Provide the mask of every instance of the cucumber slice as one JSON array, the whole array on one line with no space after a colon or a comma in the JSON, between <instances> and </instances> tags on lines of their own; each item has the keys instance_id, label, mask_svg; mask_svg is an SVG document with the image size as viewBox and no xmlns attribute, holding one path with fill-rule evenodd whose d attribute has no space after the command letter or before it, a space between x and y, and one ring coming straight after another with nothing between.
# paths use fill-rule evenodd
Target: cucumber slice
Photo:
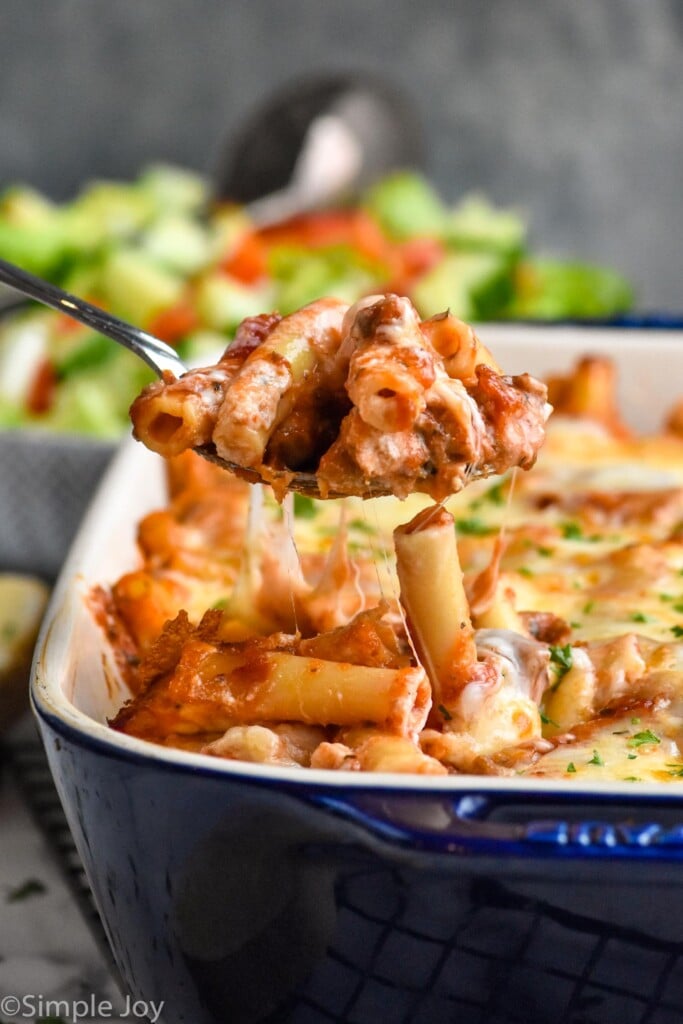
<instances>
[{"instance_id":1,"label":"cucumber slice","mask_svg":"<svg viewBox=\"0 0 683 1024\"><path fill-rule=\"evenodd\" d=\"M29 187L21 185L8 187L0 199L0 218L4 221L20 227L47 227L59 208L46 197L37 191Z\"/></svg>"},{"instance_id":2,"label":"cucumber slice","mask_svg":"<svg viewBox=\"0 0 683 1024\"><path fill-rule=\"evenodd\" d=\"M348 246L331 246L312 251L303 247L282 245L272 248L269 258L270 270L276 281L276 307L284 316L325 295L331 295L352 303L381 282L383 274L373 267Z\"/></svg>"},{"instance_id":3,"label":"cucumber slice","mask_svg":"<svg viewBox=\"0 0 683 1024\"><path fill-rule=\"evenodd\" d=\"M86 187L74 201L68 206L66 211L75 223L79 223L83 230L83 224L102 237L113 238L130 236L141 229L152 220L156 212L155 204L150 196L140 189L127 183L111 181L95 181Z\"/></svg>"},{"instance_id":4,"label":"cucumber slice","mask_svg":"<svg viewBox=\"0 0 683 1024\"><path fill-rule=\"evenodd\" d=\"M419 235L442 236L447 215L447 211L436 192L422 176L406 171L401 171L386 177L369 190L363 201L363 205L378 221L387 234L397 239L405 239Z\"/></svg>"},{"instance_id":5,"label":"cucumber slice","mask_svg":"<svg viewBox=\"0 0 683 1024\"><path fill-rule=\"evenodd\" d=\"M73 374L62 380L57 392L55 404L51 410L34 423L36 427L53 431L82 434L104 438L118 438L129 428L128 411L131 401L146 383L153 379L153 374L131 354L114 347L117 358L108 364L106 375L96 368Z\"/></svg>"},{"instance_id":6,"label":"cucumber slice","mask_svg":"<svg viewBox=\"0 0 683 1024\"><path fill-rule=\"evenodd\" d=\"M233 332L244 317L256 315L272 308L273 302L273 291L271 287L248 287L223 274L206 274L198 284L195 295L195 304L201 320L209 327L218 331Z\"/></svg>"},{"instance_id":7,"label":"cucumber slice","mask_svg":"<svg viewBox=\"0 0 683 1024\"><path fill-rule=\"evenodd\" d=\"M511 256L519 256L525 247L526 227L523 217L511 210L496 209L483 195L472 195L464 198L448 215L445 222L445 238L447 243L459 249L478 250L488 250Z\"/></svg>"},{"instance_id":8,"label":"cucumber slice","mask_svg":"<svg viewBox=\"0 0 683 1024\"><path fill-rule=\"evenodd\" d=\"M209 261L211 250L209 234L199 223L179 214L169 214L156 221L147 229L142 240L141 250L160 266L181 274L193 274L203 268Z\"/></svg>"},{"instance_id":9,"label":"cucumber slice","mask_svg":"<svg viewBox=\"0 0 683 1024\"><path fill-rule=\"evenodd\" d=\"M121 248L111 252L104 262L101 277L101 290L107 307L125 319L142 326L146 325L157 313L179 301L185 288L182 278L154 264L149 257L131 248Z\"/></svg>"},{"instance_id":10,"label":"cucumber slice","mask_svg":"<svg viewBox=\"0 0 683 1024\"><path fill-rule=\"evenodd\" d=\"M211 256L213 261L220 262L233 252L247 233L253 230L253 226L244 208L233 205L223 205L212 210L210 221L211 243Z\"/></svg>"},{"instance_id":11,"label":"cucumber slice","mask_svg":"<svg viewBox=\"0 0 683 1024\"><path fill-rule=\"evenodd\" d=\"M195 367L204 366L216 361L229 344L230 338L225 334L218 331L204 330L196 330L187 335L176 347L180 357L188 366Z\"/></svg>"},{"instance_id":12,"label":"cucumber slice","mask_svg":"<svg viewBox=\"0 0 683 1024\"><path fill-rule=\"evenodd\" d=\"M96 334L89 334L69 350L55 359L55 366L58 378L64 379L70 376L104 366L117 356L118 350L116 343L110 339Z\"/></svg>"},{"instance_id":13,"label":"cucumber slice","mask_svg":"<svg viewBox=\"0 0 683 1024\"><path fill-rule=\"evenodd\" d=\"M58 277L67 257L68 249L63 230L58 222L48 222L43 226L35 225L25 226L13 224L0 220L0 252L5 259L41 276L54 280Z\"/></svg>"},{"instance_id":14,"label":"cucumber slice","mask_svg":"<svg viewBox=\"0 0 683 1024\"><path fill-rule=\"evenodd\" d=\"M512 266L508 259L495 253L474 252L450 254L421 278L413 290L412 298L421 314L426 317L449 309L456 316L465 320L478 320L493 319L499 316L511 299L513 288Z\"/></svg>"},{"instance_id":15,"label":"cucumber slice","mask_svg":"<svg viewBox=\"0 0 683 1024\"><path fill-rule=\"evenodd\" d=\"M182 213L191 213L200 211L208 198L208 185L204 177L189 170L171 165L157 164L148 167L138 179L137 186L146 196L150 197L156 209L160 211L176 211Z\"/></svg>"}]
</instances>

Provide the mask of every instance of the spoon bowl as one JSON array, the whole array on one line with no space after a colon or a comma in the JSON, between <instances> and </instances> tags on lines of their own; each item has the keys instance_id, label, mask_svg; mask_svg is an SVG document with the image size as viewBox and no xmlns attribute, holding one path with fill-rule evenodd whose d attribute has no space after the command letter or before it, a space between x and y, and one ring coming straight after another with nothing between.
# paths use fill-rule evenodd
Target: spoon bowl
<instances>
[{"instance_id":1,"label":"spoon bowl","mask_svg":"<svg viewBox=\"0 0 683 1024\"><path fill-rule=\"evenodd\" d=\"M219 456L213 443L197 447L193 450L209 461L221 466L235 475L251 484L262 483L271 485L277 494L292 491L311 498L323 498L315 473L286 470L276 470L268 467L267 478L254 468L246 468ZM391 494L389 490L367 482L363 497L368 498L385 496ZM327 489L324 496L327 499L350 497L348 493L337 492L333 489Z\"/></svg>"}]
</instances>

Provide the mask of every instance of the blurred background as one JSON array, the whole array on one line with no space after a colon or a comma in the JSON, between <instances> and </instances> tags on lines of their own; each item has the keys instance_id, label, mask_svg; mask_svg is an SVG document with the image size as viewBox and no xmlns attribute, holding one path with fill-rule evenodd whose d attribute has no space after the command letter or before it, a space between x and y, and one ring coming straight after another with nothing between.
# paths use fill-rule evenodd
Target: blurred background
<instances>
[{"instance_id":1,"label":"blurred background","mask_svg":"<svg viewBox=\"0 0 683 1024\"><path fill-rule=\"evenodd\" d=\"M528 216L534 248L545 253L576 256L617 267L633 281L640 308L680 310L682 270L683 78L683 5L677 0L544 0L421 0L347 0L343 3L308 0L229 2L214 0L118 0L114 5L82 0L3 0L0 39L0 185L26 181L59 199L72 196L86 179L98 176L132 178L148 162L166 160L201 170L210 169L244 117L283 83L308 72L351 70L374 71L396 83L415 103L425 128L428 172L449 201L472 189L484 189L495 203L517 206Z\"/></svg>"}]
</instances>

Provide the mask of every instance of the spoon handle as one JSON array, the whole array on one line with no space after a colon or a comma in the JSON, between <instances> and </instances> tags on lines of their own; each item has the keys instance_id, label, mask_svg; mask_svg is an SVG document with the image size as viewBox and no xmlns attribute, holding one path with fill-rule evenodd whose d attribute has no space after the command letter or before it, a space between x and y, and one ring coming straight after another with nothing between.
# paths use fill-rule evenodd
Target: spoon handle
<instances>
[{"instance_id":1,"label":"spoon handle","mask_svg":"<svg viewBox=\"0 0 683 1024\"><path fill-rule=\"evenodd\" d=\"M136 327L36 276L0 258L0 281L29 297L78 321L127 348L147 363L159 377L167 369L177 377L186 372L186 367L172 348L160 340Z\"/></svg>"}]
</instances>

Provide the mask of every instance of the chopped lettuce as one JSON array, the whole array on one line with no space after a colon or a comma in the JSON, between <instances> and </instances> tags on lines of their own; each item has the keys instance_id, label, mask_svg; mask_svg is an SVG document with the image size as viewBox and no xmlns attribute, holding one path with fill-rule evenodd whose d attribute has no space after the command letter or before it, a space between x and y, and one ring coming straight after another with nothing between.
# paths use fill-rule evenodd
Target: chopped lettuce
<instances>
[{"instance_id":1,"label":"chopped lettuce","mask_svg":"<svg viewBox=\"0 0 683 1024\"><path fill-rule=\"evenodd\" d=\"M457 249L478 250L491 251L514 257L522 253L525 245L527 231L525 221L516 211L495 208L484 195L471 195L464 198L445 218L445 237L448 243Z\"/></svg>"},{"instance_id":2,"label":"chopped lettuce","mask_svg":"<svg viewBox=\"0 0 683 1024\"><path fill-rule=\"evenodd\" d=\"M112 249L103 266L100 282L100 291L108 307L118 311L122 317L145 327L156 314L179 301L184 289L183 277L162 267L146 254L130 246Z\"/></svg>"},{"instance_id":3,"label":"chopped lettuce","mask_svg":"<svg viewBox=\"0 0 683 1024\"><path fill-rule=\"evenodd\" d=\"M504 312L508 318L549 320L568 319L600 319L612 317L630 310L634 301L633 291L624 277L611 269L580 263L546 259L527 259L517 268L514 293Z\"/></svg>"},{"instance_id":4,"label":"chopped lettuce","mask_svg":"<svg viewBox=\"0 0 683 1024\"><path fill-rule=\"evenodd\" d=\"M285 315L322 296L331 295L352 302L376 285L381 278L376 270L348 246L329 246L313 250L298 246L281 245L273 248L270 255L269 270L274 282L276 308Z\"/></svg>"},{"instance_id":5,"label":"chopped lettuce","mask_svg":"<svg viewBox=\"0 0 683 1024\"><path fill-rule=\"evenodd\" d=\"M421 175L405 170L386 177L367 192L363 205L391 238L400 239L426 235L439 237L443 235L448 216L446 208L436 192Z\"/></svg>"},{"instance_id":6,"label":"chopped lettuce","mask_svg":"<svg viewBox=\"0 0 683 1024\"><path fill-rule=\"evenodd\" d=\"M513 288L512 269L509 260L500 254L488 252L449 253L444 259L422 277L414 287L412 297L419 311L426 317L448 308L456 316L465 320L484 320L494 318L499 309L511 300Z\"/></svg>"},{"instance_id":7,"label":"chopped lettuce","mask_svg":"<svg viewBox=\"0 0 683 1024\"><path fill-rule=\"evenodd\" d=\"M195 307L203 323L211 329L231 334L242 320L249 316L254 316L272 307L274 295L269 285L260 288L248 287L220 272L206 273L197 283L194 299Z\"/></svg>"}]
</instances>

